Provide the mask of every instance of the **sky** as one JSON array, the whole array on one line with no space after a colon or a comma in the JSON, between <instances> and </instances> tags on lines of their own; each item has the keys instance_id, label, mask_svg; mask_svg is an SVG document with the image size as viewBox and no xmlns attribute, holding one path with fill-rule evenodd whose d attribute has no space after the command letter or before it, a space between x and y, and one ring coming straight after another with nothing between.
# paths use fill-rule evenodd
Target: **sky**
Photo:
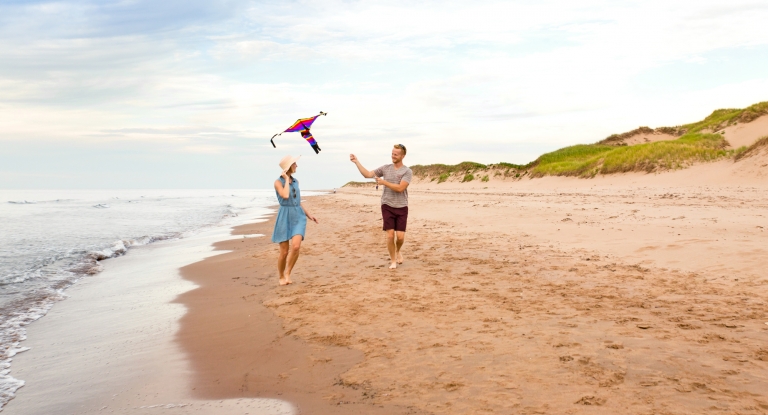
<instances>
[{"instance_id":1,"label":"sky","mask_svg":"<svg viewBox=\"0 0 768 415\"><path fill-rule=\"evenodd\" d=\"M336 188L351 180L363 180L348 157L353 152L369 170L387 163L393 143L407 146L406 164L457 163L462 161L528 163L543 153L569 145L592 142L642 126L672 126L700 120L717 108L742 108L768 98L768 1L640 1L564 0L431 2L175 0L33 1L4 0L0 5L0 188L269 188L279 173L278 161L286 154L301 155L297 175L304 189ZM297 132L276 137L276 150L268 140L297 119L327 112L311 129L323 151L317 156Z\"/></svg>"}]
</instances>

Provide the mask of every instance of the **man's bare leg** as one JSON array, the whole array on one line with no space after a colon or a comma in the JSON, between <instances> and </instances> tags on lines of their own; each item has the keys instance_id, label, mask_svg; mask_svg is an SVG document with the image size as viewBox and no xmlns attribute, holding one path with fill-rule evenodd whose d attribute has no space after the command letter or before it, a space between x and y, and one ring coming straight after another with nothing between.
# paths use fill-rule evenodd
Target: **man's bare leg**
<instances>
[{"instance_id":1,"label":"man's bare leg","mask_svg":"<svg viewBox=\"0 0 768 415\"><path fill-rule=\"evenodd\" d=\"M402 264L404 260L402 255L401 253L401 249L404 242L405 235L405 231L397 231L396 234L397 238L396 245L396 256L397 264Z\"/></svg>"},{"instance_id":2,"label":"man's bare leg","mask_svg":"<svg viewBox=\"0 0 768 415\"><path fill-rule=\"evenodd\" d=\"M279 243L278 271L279 277L279 285L287 285L288 283L285 277L285 271L287 259L289 251L289 242L287 241Z\"/></svg>"},{"instance_id":3,"label":"man's bare leg","mask_svg":"<svg viewBox=\"0 0 768 415\"><path fill-rule=\"evenodd\" d=\"M387 246L389 253L391 261L391 265L390 265L389 269L397 269L397 260L396 256L397 250L395 240L395 233L394 229L390 229L386 230L387 234Z\"/></svg>"},{"instance_id":4,"label":"man's bare leg","mask_svg":"<svg viewBox=\"0 0 768 415\"><path fill-rule=\"evenodd\" d=\"M292 284L291 275L292 270L297 261L299 256L302 239L302 235L295 235L290 242L291 248L289 252L288 252L286 268L284 273L286 282L288 284Z\"/></svg>"}]
</instances>

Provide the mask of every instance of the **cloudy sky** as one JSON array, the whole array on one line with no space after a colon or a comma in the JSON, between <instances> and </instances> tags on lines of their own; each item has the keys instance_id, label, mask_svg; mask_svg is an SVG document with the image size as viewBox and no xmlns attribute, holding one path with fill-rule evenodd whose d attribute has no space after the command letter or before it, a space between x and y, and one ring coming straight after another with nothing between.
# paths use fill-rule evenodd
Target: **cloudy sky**
<instances>
[{"instance_id":1,"label":"cloudy sky","mask_svg":"<svg viewBox=\"0 0 768 415\"><path fill-rule=\"evenodd\" d=\"M359 178L347 155L354 153L371 169L387 162L391 144L402 143L409 148L406 164L476 162L529 162L542 153L575 143L588 143L643 125L654 127L698 121L717 108L745 106L768 99L768 8L766 1L612 1L590 0L379 2L322 0L313 2L224 0L32 1L3 0L0 4L0 188L268 188L278 172L277 163L284 154L302 154L298 176L304 188L330 188ZM328 112L312 129L323 151L317 156L297 133L282 135L275 150L268 139L297 119L322 112Z\"/></svg>"}]
</instances>

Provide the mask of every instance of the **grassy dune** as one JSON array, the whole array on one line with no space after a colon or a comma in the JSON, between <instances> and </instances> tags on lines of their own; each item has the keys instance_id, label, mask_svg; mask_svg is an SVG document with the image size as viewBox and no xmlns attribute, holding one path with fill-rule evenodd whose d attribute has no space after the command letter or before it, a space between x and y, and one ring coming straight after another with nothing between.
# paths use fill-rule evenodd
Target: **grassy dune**
<instances>
[{"instance_id":1,"label":"grassy dune","mask_svg":"<svg viewBox=\"0 0 768 415\"><path fill-rule=\"evenodd\" d=\"M768 101L752 105L743 109L723 109L715 110L712 114L701 121L680 126L687 134L700 132L708 130L711 131L718 131L726 127L740 122L745 123L750 122L759 117L768 114Z\"/></svg>"},{"instance_id":2,"label":"grassy dune","mask_svg":"<svg viewBox=\"0 0 768 415\"><path fill-rule=\"evenodd\" d=\"M509 163L502 163L486 165L473 162L464 162L454 165L436 164L423 166L419 165L411 166L414 176L420 179L430 179L430 181L437 181L438 184L448 180L466 182L477 180L488 182L491 176L495 177L502 176L505 178L520 178L526 175L532 164L524 165L520 165Z\"/></svg>"},{"instance_id":3,"label":"grassy dune","mask_svg":"<svg viewBox=\"0 0 768 415\"><path fill-rule=\"evenodd\" d=\"M696 133L688 133L676 140L617 147L597 144L593 145L579 145L565 148L543 155L535 162L531 172L531 177L542 177L547 175L566 176L593 177L598 174L606 174L639 171L651 172L661 170L669 170L687 167L695 162L712 161L725 157L732 157L742 150L726 150L727 143L720 134Z\"/></svg>"},{"instance_id":4,"label":"grassy dune","mask_svg":"<svg viewBox=\"0 0 768 415\"><path fill-rule=\"evenodd\" d=\"M713 161L724 158L736 158L748 151L746 147L734 150L727 149L728 144L718 132L729 125L748 122L768 113L768 100L742 109L718 109L702 121L673 127L663 127L653 130L645 126L623 134L613 135L595 144L583 144L566 147L543 155L532 162L525 165L502 163L487 165L471 162L465 162L455 165L436 164L411 166L416 177L441 183L448 180L465 182L475 180L489 181L489 177L502 176L506 178L541 177L549 175L561 176L592 177L596 175L637 171L649 172L684 168L694 163ZM655 142L628 146L617 146L623 139L638 133L654 131L679 136L676 140Z\"/></svg>"}]
</instances>

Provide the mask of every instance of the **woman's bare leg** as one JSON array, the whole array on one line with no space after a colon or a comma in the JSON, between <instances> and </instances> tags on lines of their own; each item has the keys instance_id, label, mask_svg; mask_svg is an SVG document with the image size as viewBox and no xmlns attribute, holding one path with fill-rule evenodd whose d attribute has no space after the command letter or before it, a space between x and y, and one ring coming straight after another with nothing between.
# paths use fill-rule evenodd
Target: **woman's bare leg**
<instances>
[{"instance_id":1,"label":"woman's bare leg","mask_svg":"<svg viewBox=\"0 0 768 415\"><path fill-rule=\"evenodd\" d=\"M302 239L302 235L296 235L291 239L290 244L291 248L288 253L287 259L287 263L284 274L287 284L291 284L292 281L290 276L293 268L296 263L299 256Z\"/></svg>"},{"instance_id":2,"label":"woman's bare leg","mask_svg":"<svg viewBox=\"0 0 768 415\"><path fill-rule=\"evenodd\" d=\"M287 259L289 251L289 241L279 242L278 272L279 276L279 285L287 285L288 283L285 277L285 272Z\"/></svg>"}]
</instances>

